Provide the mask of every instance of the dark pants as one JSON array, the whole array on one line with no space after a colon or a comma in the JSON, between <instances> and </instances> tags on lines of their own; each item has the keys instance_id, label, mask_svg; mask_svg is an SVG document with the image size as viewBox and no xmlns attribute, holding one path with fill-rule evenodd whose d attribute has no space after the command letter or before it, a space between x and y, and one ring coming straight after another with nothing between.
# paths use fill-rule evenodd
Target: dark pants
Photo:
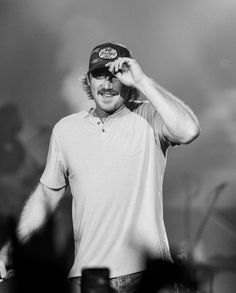
<instances>
[{"instance_id":1,"label":"dark pants","mask_svg":"<svg viewBox=\"0 0 236 293\"><path fill-rule=\"evenodd\" d=\"M137 272L139 273L135 273L121 276L113 278L110 279L110 286L113 290L113 292L118 293L132 293L136 292L138 288L143 276L143 272ZM71 278L69 279L71 291L71 293L81 293L81 277L74 277L76 278ZM164 290L159 291L159 293L164 293L179 292L174 289Z\"/></svg>"},{"instance_id":2,"label":"dark pants","mask_svg":"<svg viewBox=\"0 0 236 293\"><path fill-rule=\"evenodd\" d=\"M131 293L135 292L138 287L139 284L143 274L142 272L137 272L139 273L135 273L121 276L113 278L110 279L110 286L113 290L113 292L120 293ZM81 277L74 277L76 278L71 278L69 279L71 291L71 293L81 293Z\"/></svg>"}]
</instances>

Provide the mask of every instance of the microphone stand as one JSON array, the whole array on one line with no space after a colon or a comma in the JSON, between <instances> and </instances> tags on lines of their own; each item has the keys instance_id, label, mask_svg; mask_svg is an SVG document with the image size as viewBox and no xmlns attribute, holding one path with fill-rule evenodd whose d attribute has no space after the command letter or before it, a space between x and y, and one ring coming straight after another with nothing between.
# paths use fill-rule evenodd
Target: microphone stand
<instances>
[{"instance_id":1,"label":"microphone stand","mask_svg":"<svg viewBox=\"0 0 236 293\"><path fill-rule=\"evenodd\" d=\"M215 204L218 199L220 195L227 185L226 181L216 186L213 191L214 192L213 197L209 206L206 211L205 215L202 220L200 225L190 246L190 251L192 255L194 254L194 250L201 239L203 232L210 218L215 206ZM214 275L214 271L210 270L211 275L210 276L210 293L213 293L213 287Z\"/></svg>"}]
</instances>

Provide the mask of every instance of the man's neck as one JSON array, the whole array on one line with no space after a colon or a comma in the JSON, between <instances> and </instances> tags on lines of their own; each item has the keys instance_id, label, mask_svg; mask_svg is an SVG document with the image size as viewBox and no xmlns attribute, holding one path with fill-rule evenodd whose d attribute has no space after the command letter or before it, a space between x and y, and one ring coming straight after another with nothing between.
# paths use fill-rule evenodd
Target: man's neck
<instances>
[{"instance_id":1,"label":"man's neck","mask_svg":"<svg viewBox=\"0 0 236 293\"><path fill-rule=\"evenodd\" d=\"M124 109L125 105L122 105L121 107L116 110L112 112L108 112L104 111L103 110L99 108L95 108L94 112L93 113L94 116L99 118L104 121L104 119L105 121L107 117L119 112L123 110L121 109Z\"/></svg>"},{"instance_id":2,"label":"man's neck","mask_svg":"<svg viewBox=\"0 0 236 293\"><path fill-rule=\"evenodd\" d=\"M95 108L94 112L93 113L94 116L104 120L109 116L111 115L110 113L102 110L98 108Z\"/></svg>"}]
</instances>

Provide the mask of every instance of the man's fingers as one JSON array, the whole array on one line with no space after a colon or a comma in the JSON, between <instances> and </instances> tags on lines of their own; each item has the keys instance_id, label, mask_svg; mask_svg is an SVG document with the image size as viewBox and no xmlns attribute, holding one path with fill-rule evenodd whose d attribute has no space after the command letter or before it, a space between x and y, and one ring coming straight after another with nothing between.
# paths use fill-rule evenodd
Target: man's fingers
<instances>
[{"instance_id":1,"label":"man's fingers","mask_svg":"<svg viewBox=\"0 0 236 293\"><path fill-rule=\"evenodd\" d=\"M114 70L114 66L115 66L114 62L110 62L104 65L109 68L107 69L111 72L115 71Z\"/></svg>"},{"instance_id":2,"label":"man's fingers","mask_svg":"<svg viewBox=\"0 0 236 293\"><path fill-rule=\"evenodd\" d=\"M7 274L7 272L4 262L0 260L0 276L1 278L5 278Z\"/></svg>"},{"instance_id":3,"label":"man's fingers","mask_svg":"<svg viewBox=\"0 0 236 293\"><path fill-rule=\"evenodd\" d=\"M118 59L117 62L118 63L117 66L118 70L116 71L122 71L124 69L125 61L122 59Z\"/></svg>"},{"instance_id":4,"label":"man's fingers","mask_svg":"<svg viewBox=\"0 0 236 293\"><path fill-rule=\"evenodd\" d=\"M117 72L120 71L122 72L125 71L129 70L130 64L130 59L126 58L120 58L117 60L116 67L117 68L115 68Z\"/></svg>"},{"instance_id":5,"label":"man's fingers","mask_svg":"<svg viewBox=\"0 0 236 293\"><path fill-rule=\"evenodd\" d=\"M122 70L127 71L127 70L131 64L132 63L130 63L132 59L123 57L121 57L115 60L116 61L109 62L104 66L108 67L109 71L113 73L113 74L117 74L117 72L124 71Z\"/></svg>"},{"instance_id":6,"label":"man's fingers","mask_svg":"<svg viewBox=\"0 0 236 293\"><path fill-rule=\"evenodd\" d=\"M13 269L10 269L9 271L8 269L5 279L9 279L14 276L15 272Z\"/></svg>"},{"instance_id":7,"label":"man's fingers","mask_svg":"<svg viewBox=\"0 0 236 293\"><path fill-rule=\"evenodd\" d=\"M119 72L114 75L119 79L120 79L122 75L121 72Z\"/></svg>"}]
</instances>

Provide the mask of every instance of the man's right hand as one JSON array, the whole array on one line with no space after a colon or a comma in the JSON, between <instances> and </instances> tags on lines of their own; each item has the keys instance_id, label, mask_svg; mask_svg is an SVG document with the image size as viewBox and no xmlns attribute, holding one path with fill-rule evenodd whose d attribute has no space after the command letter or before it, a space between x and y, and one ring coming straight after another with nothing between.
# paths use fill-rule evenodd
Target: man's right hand
<instances>
[{"instance_id":1,"label":"man's right hand","mask_svg":"<svg viewBox=\"0 0 236 293\"><path fill-rule=\"evenodd\" d=\"M7 270L9 269L7 269L5 264L1 259L0 262L0 284L3 280L4 281L13 277L15 273L16 272L12 269Z\"/></svg>"},{"instance_id":2,"label":"man's right hand","mask_svg":"<svg viewBox=\"0 0 236 293\"><path fill-rule=\"evenodd\" d=\"M10 260L11 248L11 243L9 240L0 250L0 281L7 279L12 276L12 270L8 270L8 267L10 263L9 260Z\"/></svg>"},{"instance_id":3,"label":"man's right hand","mask_svg":"<svg viewBox=\"0 0 236 293\"><path fill-rule=\"evenodd\" d=\"M7 271L6 266L3 260L0 260L0 280L3 279L5 279L7 276Z\"/></svg>"}]
</instances>

